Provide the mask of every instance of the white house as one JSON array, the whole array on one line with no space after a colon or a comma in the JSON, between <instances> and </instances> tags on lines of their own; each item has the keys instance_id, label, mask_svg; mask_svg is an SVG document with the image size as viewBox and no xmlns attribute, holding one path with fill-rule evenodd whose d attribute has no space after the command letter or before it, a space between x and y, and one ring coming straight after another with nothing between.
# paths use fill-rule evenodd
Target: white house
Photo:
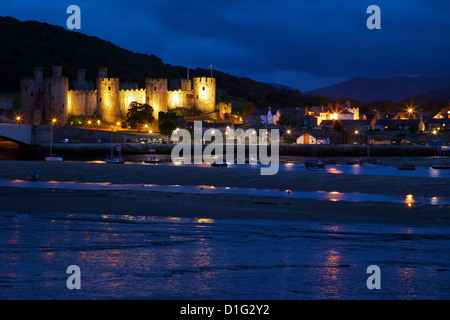
<instances>
[{"instance_id":1,"label":"white house","mask_svg":"<svg viewBox=\"0 0 450 320\"><path fill-rule=\"evenodd\" d=\"M298 137L296 143L299 144L330 144L330 138L319 133L315 133L307 132L302 135Z\"/></svg>"},{"instance_id":2,"label":"white house","mask_svg":"<svg viewBox=\"0 0 450 320\"><path fill-rule=\"evenodd\" d=\"M256 109L253 114L253 115L257 115L260 117L262 125L263 124L272 124L276 125L280 117L280 113L278 109L265 108L263 109Z\"/></svg>"}]
</instances>

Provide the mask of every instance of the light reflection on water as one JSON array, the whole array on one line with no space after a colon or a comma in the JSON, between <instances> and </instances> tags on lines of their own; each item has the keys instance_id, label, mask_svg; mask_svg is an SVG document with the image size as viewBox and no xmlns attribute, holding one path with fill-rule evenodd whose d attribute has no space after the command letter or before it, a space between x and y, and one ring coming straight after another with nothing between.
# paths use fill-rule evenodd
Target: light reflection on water
<instances>
[{"instance_id":1,"label":"light reflection on water","mask_svg":"<svg viewBox=\"0 0 450 320\"><path fill-rule=\"evenodd\" d=\"M450 283L450 265L448 255L450 226L418 226L414 227L390 225L261 220L217 219L79 214L22 214L0 211L0 299L74 299L89 298L198 299L448 299ZM81 266L82 290L67 290L65 269L72 264ZM382 290L372 291L366 288L367 266L377 264L382 270Z\"/></svg>"},{"instance_id":2,"label":"light reflection on water","mask_svg":"<svg viewBox=\"0 0 450 320\"><path fill-rule=\"evenodd\" d=\"M81 190L121 190L169 192L195 194L234 194L269 197L285 197L307 199L316 199L332 201L342 201L357 202L368 201L383 202L404 203L411 207L415 203L419 203L435 205L450 205L450 200L446 197L427 197L421 196L417 197L413 197L413 195L399 196L383 194L370 194L351 192L346 193L335 191L330 192L320 191L299 191L268 189L245 188L223 187L218 187L203 185L199 186L187 185L163 185L141 184L121 184L99 183L81 183L57 181L44 182L40 181L30 182L22 180L0 180L0 186L5 187L16 187L29 188Z\"/></svg>"}]
</instances>

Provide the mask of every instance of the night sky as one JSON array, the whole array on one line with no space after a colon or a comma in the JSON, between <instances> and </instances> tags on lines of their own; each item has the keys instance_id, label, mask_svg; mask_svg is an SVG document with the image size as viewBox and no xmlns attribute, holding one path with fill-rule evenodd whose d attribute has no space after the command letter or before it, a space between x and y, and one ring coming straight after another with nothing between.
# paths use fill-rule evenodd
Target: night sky
<instances>
[{"instance_id":1,"label":"night sky","mask_svg":"<svg viewBox=\"0 0 450 320\"><path fill-rule=\"evenodd\" d=\"M305 91L329 85L358 76L375 77L386 77L400 75L450 76L450 1L444 0L274 0L177 0L126 0L77 0L69 1L1 0L0 5L0 16L13 16L22 21L33 20L66 27L67 14L66 9L69 5L76 4L81 8L81 33L99 37L131 51L157 55L167 64L206 68L211 64L216 69L234 75L247 77L260 81L283 84ZM366 27L367 7L374 4L381 8L381 30L370 30Z\"/></svg>"}]
</instances>

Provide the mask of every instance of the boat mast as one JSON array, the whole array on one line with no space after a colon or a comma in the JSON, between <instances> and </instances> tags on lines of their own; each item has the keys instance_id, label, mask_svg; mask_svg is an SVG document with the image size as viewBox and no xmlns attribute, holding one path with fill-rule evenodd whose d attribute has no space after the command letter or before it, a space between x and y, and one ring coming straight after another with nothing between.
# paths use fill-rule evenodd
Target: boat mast
<instances>
[{"instance_id":1,"label":"boat mast","mask_svg":"<svg viewBox=\"0 0 450 320\"><path fill-rule=\"evenodd\" d=\"M52 152L53 135L54 134L53 131L54 123L53 121L51 128L50 141L50 157L51 157L53 153Z\"/></svg>"},{"instance_id":2,"label":"boat mast","mask_svg":"<svg viewBox=\"0 0 450 320\"><path fill-rule=\"evenodd\" d=\"M111 159L113 159L113 128L112 126L111 133Z\"/></svg>"}]
</instances>

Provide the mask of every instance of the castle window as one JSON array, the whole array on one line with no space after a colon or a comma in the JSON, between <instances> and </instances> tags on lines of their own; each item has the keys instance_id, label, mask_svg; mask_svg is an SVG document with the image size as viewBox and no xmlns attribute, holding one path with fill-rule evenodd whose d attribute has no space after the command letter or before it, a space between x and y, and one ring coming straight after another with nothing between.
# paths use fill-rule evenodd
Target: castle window
<instances>
[{"instance_id":1,"label":"castle window","mask_svg":"<svg viewBox=\"0 0 450 320\"><path fill-rule=\"evenodd\" d=\"M100 103L102 100L102 98L99 98Z\"/></svg>"},{"instance_id":2,"label":"castle window","mask_svg":"<svg viewBox=\"0 0 450 320\"><path fill-rule=\"evenodd\" d=\"M111 90L111 87L109 85L108 90Z\"/></svg>"},{"instance_id":3,"label":"castle window","mask_svg":"<svg viewBox=\"0 0 450 320\"><path fill-rule=\"evenodd\" d=\"M157 91L157 87L154 87L153 90L154 91L156 92Z\"/></svg>"},{"instance_id":4,"label":"castle window","mask_svg":"<svg viewBox=\"0 0 450 320\"><path fill-rule=\"evenodd\" d=\"M205 87L203 87L203 91L205 91Z\"/></svg>"}]
</instances>

